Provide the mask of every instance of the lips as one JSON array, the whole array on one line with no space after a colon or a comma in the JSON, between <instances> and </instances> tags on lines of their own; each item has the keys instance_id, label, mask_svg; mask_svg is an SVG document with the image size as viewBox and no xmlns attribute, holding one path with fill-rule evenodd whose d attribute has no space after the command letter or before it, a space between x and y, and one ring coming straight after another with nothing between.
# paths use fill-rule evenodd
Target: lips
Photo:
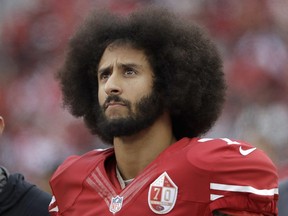
<instances>
[{"instance_id":1,"label":"lips","mask_svg":"<svg viewBox=\"0 0 288 216\"><path fill-rule=\"evenodd\" d=\"M105 103L105 107L104 105L105 110L110 106L117 106L117 105L121 106L125 106L125 104L121 102L109 101L111 102Z\"/></svg>"}]
</instances>

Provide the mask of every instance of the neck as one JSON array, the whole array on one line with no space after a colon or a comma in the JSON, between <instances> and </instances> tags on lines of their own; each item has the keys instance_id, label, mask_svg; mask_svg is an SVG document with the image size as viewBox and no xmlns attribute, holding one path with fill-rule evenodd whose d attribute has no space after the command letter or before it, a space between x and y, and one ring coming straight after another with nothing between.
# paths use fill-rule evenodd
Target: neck
<instances>
[{"instance_id":1,"label":"neck","mask_svg":"<svg viewBox=\"0 0 288 216\"><path fill-rule=\"evenodd\" d=\"M166 112L155 121L153 125L132 136L124 137L118 137L114 138L114 146L117 165L122 177L124 180L129 179L135 178L140 172L144 170L146 166L150 164L160 153L176 141L173 135L172 131L172 127L170 119Z\"/></svg>"}]
</instances>

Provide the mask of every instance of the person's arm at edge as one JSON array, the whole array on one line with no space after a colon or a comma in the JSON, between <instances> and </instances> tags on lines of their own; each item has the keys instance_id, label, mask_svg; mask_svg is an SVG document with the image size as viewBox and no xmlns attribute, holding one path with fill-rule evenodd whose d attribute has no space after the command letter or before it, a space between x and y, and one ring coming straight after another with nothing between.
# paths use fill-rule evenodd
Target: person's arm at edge
<instances>
[{"instance_id":1,"label":"person's arm at edge","mask_svg":"<svg viewBox=\"0 0 288 216\"><path fill-rule=\"evenodd\" d=\"M26 181L23 175L19 173L9 175L8 171L4 168L0 166L0 175L1 183L0 198L1 201L0 210L1 215L5 216L6 215L12 216L13 215L20 215L39 216L37 215L45 216L49 216L48 207L52 197L50 194L38 188L37 186Z\"/></svg>"}]
</instances>

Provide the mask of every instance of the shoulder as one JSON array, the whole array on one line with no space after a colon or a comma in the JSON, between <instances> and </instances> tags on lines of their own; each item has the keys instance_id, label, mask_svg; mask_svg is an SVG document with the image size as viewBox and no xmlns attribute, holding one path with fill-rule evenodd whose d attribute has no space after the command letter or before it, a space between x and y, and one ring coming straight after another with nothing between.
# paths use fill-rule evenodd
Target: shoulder
<instances>
[{"instance_id":1,"label":"shoulder","mask_svg":"<svg viewBox=\"0 0 288 216\"><path fill-rule=\"evenodd\" d=\"M260 149L256 148L250 144L239 140L233 140L225 138L214 139L206 138L191 140L189 149L187 152L187 159L195 171L209 177L210 198L213 202L209 205L212 210L225 208L228 209L240 209L246 211L255 211L260 208L266 209L269 212L275 212L275 205L278 195L278 176L276 167L270 158Z\"/></svg>"},{"instance_id":2,"label":"shoulder","mask_svg":"<svg viewBox=\"0 0 288 216\"><path fill-rule=\"evenodd\" d=\"M253 181L255 186L256 182L258 185L262 183L265 184L273 182L273 183L276 188L276 180L278 179L277 168L265 152L243 141L227 139L227 138L212 139L208 138L204 138L200 139L195 139L192 146L187 153L187 157L190 164L207 173L215 177L223 179L228 178L224 181L234 183L237 181L245 181ZM261 180L258 184L257 180ZM267 182L264 182L266 178Z\"/></svg>"},{"instance_id":3,"label":"shoulder","mask_svg":"<svg viewBox=\"0 0 288 216\"><path fill-rule=\"evenodd\" d=\"M56 170L52 176L51 181L52 181L56 178L61 175L65 172L79 173L88 172L96 163L101 161L103 160L109 155L113 153L113 148L110 148L106 149L96 149L88 152L80 156L76 155L73 155L67 158Z\"/></svg>"},{"instance_id":4,"label":"shoulder","mask_svg":"<svg viewBox=\"0 0 288 216\"><path fill-rule=\"evenodd\" d=\"M204 169L212 169L211 163L213 163L214 171L217 164L218 168L228 168L233 166L231 165L236 165L240 167L246 168L257 167L260 169L268 169L276 171L276 167L272 161L265 152L257 148L246 142L238 140L234 140L226 138L203 138L199 139L195 139L191 140L191 147L187 153L187 157L189 161L193 164L201 166ZM262 166L267 165L266 168Z\"/></svg>"},{"instance_id":5,"label":"shoulder","mask_svg":"<svg viewBox=\"0 0 288 216\"><path fill-rule=\"evenodd\" d=\"M82 184L85 180L91 173L94 168L96 167L108 157L113 154L114 150L112 148L104 150L94 150L87 153L81 156L72 156L66 159L57 169L50 180L50 185L52 192L54 196L54 200L50 208L54 209L54 205L57 201L57 207L63 211L73 205L74 202L77 196L81 193L82 189Z\"/></svg>"}]
</instances>

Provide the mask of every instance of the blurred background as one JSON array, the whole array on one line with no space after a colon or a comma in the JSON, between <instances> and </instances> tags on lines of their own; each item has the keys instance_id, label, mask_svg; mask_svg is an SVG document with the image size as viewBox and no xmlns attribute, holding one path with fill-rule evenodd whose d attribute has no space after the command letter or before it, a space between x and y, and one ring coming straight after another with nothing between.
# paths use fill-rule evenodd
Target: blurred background
<instances>
[{"instance_id":1,"label":"blurred background","mask_svg":"<svg viewBox=\"0 0 288 216\"><path fill-rule=\"evenodd\" d=\"M143 6L152 4L173 9L180 16L205 26L218 45L224 60L224 68L228 84L228 90L227 99L223 113L213 129L205 137L224 137L244 140L264 150L271 158L278 167L280 179L288 177L288 18L288 0L212 0L68 0L0 0L0 114L5 118L6 128L0 142L0 164L5 166L12 172L22 172L28 180L38 185L44 190L49 191L48 181L55 168L68 156L72 154L81 154L91 149L107 147L95 137L90 135L80 119L76 119L62 108L60 90L53 76L63 61L64 51L70 36L89 11L96 7L104 7L121 14L125 14Z\"/></svg>"}]
</instances>

